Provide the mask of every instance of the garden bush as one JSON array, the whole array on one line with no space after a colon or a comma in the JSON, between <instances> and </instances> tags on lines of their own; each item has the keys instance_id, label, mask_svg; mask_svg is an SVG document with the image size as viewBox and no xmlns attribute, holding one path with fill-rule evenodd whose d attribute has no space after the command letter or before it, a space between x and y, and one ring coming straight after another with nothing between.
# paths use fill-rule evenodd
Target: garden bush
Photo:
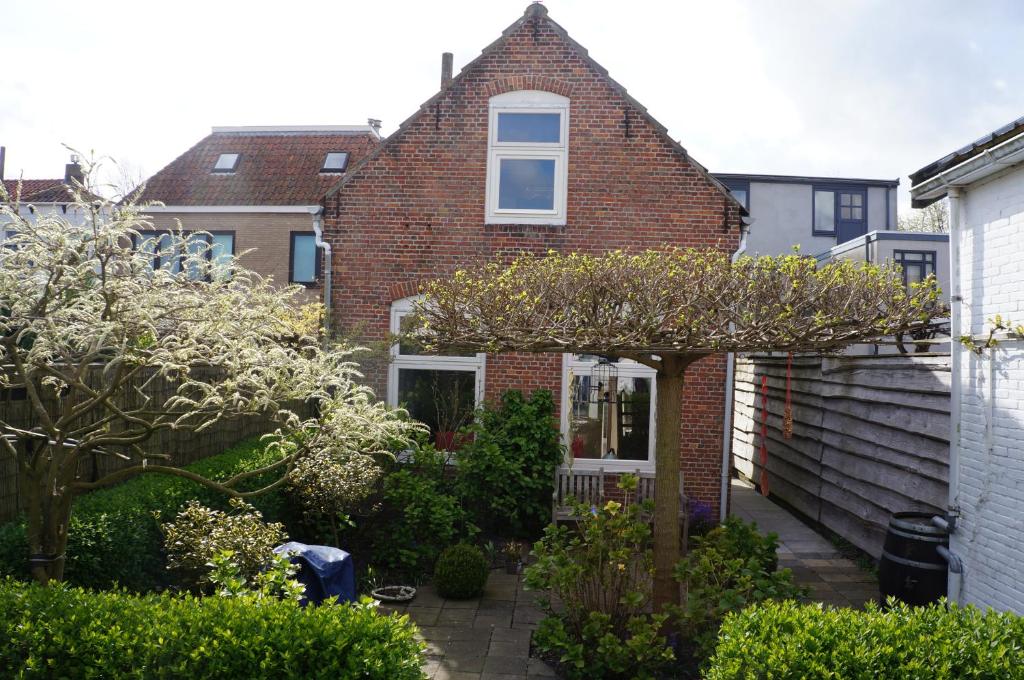
<instances>
[{"instance_id":1,"label":"garden bush","mask_svg":"<svg viewBox=\"0 0 1024 680\"><path fill-rule=\"evenodd\" d=\"M208 575L216 557L227 553L240 578L253 579L274 560L273 548L287 542L288 538L281 523L266 523L259 512L243 500L232 497L230 504L231 510L227 512L211 509L195 501L188 501L173 520L161 525L168 568L180 575L182 584L198 589L209 582Z\"/></svg>"},{"instance_id":2,"label":"garden bush","mask_svg":"<svg viewBox=\"0 0 1024 680\"><path fill-rule=\"evenodd\" d=\"M535 390L527 400L519 390L506 391L497 407L486 406L477 412L475 423L468 428L470 439L456 454L459 492L474 516L476 523L489 532L509 538L535 538L550 519L551 499L555 469L563 460L563 450L555 416L554 401L550 390Z\"/></svg>"},{"instance_id":3,"label":"garden bush","mask_svg":"<svg viewBox=\"0 0 1024 680\"><path fill-rule=\"evenodd\" d=\"M453 599L469 599L479 596L485 586L489 572L489 563L482 550L474 546L466 544L458 544L445 549L438 558L434 572L434 584L437 591L442 597Z\"/></svg>"},{"instance_id":4,"label":"garden bush","mask_svg":"<svg viewBox=\"0 0 1024 680\"><path fill-rule=\"evenodd\" d=\"M695 539L693 550L675 566L674 576L684 587L684 598L681 607L670 609L674 623L695 662L702 663L712 654L722 620L730 613L751 604L767 600L800 599L805 591L794 583L789 569L777 571L777 535L762 536L753 523L748 524L731 516L722 525Z\"/></svg>"},{"instance_id":5,"label":"garden bush","mask_svg":"<svg viewBox=\"0 0 1024 680\"><path fill-rule=\"evenodd\" d=\"M0 666L12 677L22 678L189 679L322 678L326 679L411 680L425 678L420 669L421 645L414 639L415 629L406 616L381 616L370 602L301 608L293 602L242 597L234 598L161 595L135 596L119 591L96 593L61 585L47 588L8 581L0 584Z\"/></svg>"},{"instance_id":6,"label":"garden bush","mask_svg":"<svg viewBox=\"0 0 1024 680\"><path fill-rule=\"evenodd\" d=\"M1024 617L941 603L916 608L891 601L885 611L870 602L866 611L830 608L819 605L799 605L793 602L763 603L728 616L721 628L718 645L705 676L709 680L811 680L815 679L846 680L869 678L877 680L952 680L966 678L1017 680L1024 678Z\"/></svg>"},{"instance_id":7,"label":"garden bush","mask_svg":"<svg viewBox=\"0 0 1024 680\"><path fill-rule=\"evenodd\" d=\"M228 496L183 478L157 474L145 474L114 487L86 494L75 501L69 532L65 578L69 583L86 587L105 588L117 584L135 591L145 591L170 585L173 581L166 567L159 524L172 518L187 501L195 500L214 508L227 508ZM213 479L224 479L241 472L257 469L270 463L280 454L267 451L259 439L239 443L224 453L189 465L188 469ZM16 521L0 527L0 573L28 579L28 551L24 521ZM252 503L270 521L286 521L290 512L284 493L272 492L252 499ZM256 489L265 480L258 477L247 481Z\"/></svg>"},{"instance_id":8,"label":"garden bush","mask_svg":"<svg viewBox=\"0 0 1024 680\"><path fill-rule=\"evenodd\" d=\"M534 644L543 653L551 656L561 664L566 677L581 680L589 678L656 678L676 657L659 631L668 617L663 614L649 615L653 569L650 528L643 516L651 511L651 503L638 504L629 502L637 484L637 477L623 474L618 483L624 494L624 504L609 500L603 507L577 506L576 511L580 519L575 533L565 526L550 525L534 547L535 562L525 570L526 588L547 592L539 602L546 615L533 637Z\"/></svg>"}]
</instances>

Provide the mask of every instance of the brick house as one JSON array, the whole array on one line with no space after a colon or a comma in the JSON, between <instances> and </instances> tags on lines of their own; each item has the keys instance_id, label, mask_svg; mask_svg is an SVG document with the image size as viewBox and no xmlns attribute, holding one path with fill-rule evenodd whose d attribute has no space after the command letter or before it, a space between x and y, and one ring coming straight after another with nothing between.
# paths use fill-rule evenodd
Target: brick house
<instances>
[{"instance_id":1,"label":"brick house","mask_svg":"<svg viewBox=\"0 0 1024 680\"><path fill-rule=\"evenodd\" d=\"M549 251L601 253L611 250L690 246L734 252L740 247L743 207L713 178L550 17L542 5L534 4L453 79L449 54L443 58L441 90L333 187L324 198L323 236L333 249L334 288L331 303L335 325L364 342L380 342L399 328L421 284L471 263ZM616 362L615 408L603 408L589 398L597 357L521 354L428 357L395 344L389 358L366 362L364 369L371 384L393 404L405 404L415 416L443 433L465 422L474 404L497 398L508 388L553 390L559 404L564 438L576 469L601 467L609 472L653 469L654 416L653 371L628 361ZM710 357L692 366L687 375L680 459L688 495L708 503L717 512L725 488L727 357Z\"/></svg>"},{"instance_id":2,"label":"brick house","mask_svg":"<svg viewBox=\"0 0 1024 680\"><path fill-rule=\"evenodd\" d=\"M164 206L151 206L145 211L152 219L155 234L175 228L179 220L184 230L210 232L214 244L230 253L243 253L242 264L279 282L301 283L309 288L308 299L316 299L321 294L323 262L314 231L318 225L321 196L352 166L380 142L374 126L214 127L211 133L148 180L139 200L163 202Z\"/></svg>"}]
</instances>

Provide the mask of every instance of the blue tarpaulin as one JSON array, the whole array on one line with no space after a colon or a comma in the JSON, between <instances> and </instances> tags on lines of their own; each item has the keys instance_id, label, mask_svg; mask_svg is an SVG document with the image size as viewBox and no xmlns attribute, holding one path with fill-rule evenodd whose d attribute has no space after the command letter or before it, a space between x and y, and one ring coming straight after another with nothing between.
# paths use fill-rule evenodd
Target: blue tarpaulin
<instances>
[{"instance_id":1,"label":"blue tarpaulin","mask_svg":"<svg viewBox=\"0 0 1024 680\"><path fill-rule=\"evenodd\" d=\"M330 546L308 545L297 542L289 542L273 549L276 554L293 553L290 560L301 567L296 577L306 588L302 604L312 603L317 604L335 598L338 603L356 601L355 583L353 561L347 552Z\"/></svg>"}]
</instances>

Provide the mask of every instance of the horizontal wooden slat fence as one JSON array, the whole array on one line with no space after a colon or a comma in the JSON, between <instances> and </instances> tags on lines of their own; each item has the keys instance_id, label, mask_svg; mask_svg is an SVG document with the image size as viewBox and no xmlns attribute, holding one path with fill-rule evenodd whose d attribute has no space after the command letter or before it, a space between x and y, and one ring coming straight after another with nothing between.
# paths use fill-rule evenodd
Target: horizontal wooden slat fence
<instances>
[{"instance_id":1,"label":"horizontal wooden slat fence","mask_svg":"<svg viewBox=\"0 0 1024 680\"><path fill-rule=\"evenodd\" d=\"M783 437L787 356L777 354L742 357L737 360L733 453L733 466L743 476L757 483L761 475L759 451L763 419L761 377L768 376L768 484L771 494L875 557L879 558L890 513L907 510L939 512L946 506L948 483L950 368L949 355L899 355L830 357L794 356L791 374L792 438Z\"/></svg>"},{"instance_id":2,"label":"horizontal wooden slat fence","mask_svg":"<svg viewBox=\"0 0 1024 680\"><path fill-rule=\"evenodd\" d=\"M155 435L142 446L147 452L169 454L173 465L182 466L222 452L240 441L273 430L275 426L266 418L253 416L222 421L199 433L186 430L163 430ZM16 461L0 453L0 523L15 518L20 511ZM16 427L30 429L37 424L23 390L0 390L0 419ZM97 455L81 462L79 474L82 479L94 480L134 463L115 456ZM161 404L174 393L175 385L167 380L154 380L145 385L144 392L153 402ZM97 387L102 384L102 374L98 368L89 379ZM142 393L130 393L127 398L133 401L142 399ZM145 376L136 379L136 387L142 388Z\"/></svg>"}]
</instances>

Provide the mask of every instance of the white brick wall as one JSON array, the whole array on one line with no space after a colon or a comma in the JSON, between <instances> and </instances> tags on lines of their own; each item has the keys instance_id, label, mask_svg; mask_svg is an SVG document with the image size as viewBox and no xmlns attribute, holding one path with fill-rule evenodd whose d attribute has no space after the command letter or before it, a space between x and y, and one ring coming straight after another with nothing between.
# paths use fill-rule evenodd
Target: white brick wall
<instances>
[{"instance_id":1,"label":"white brick wall","mask_svg":"<svg viewBox=\"0 0 1024 680\"><path fill-rule=\"evenodd\" d=\"M962 518L950 546L965 562L961 593L963 601L1024 614L1024 342L1007 341L980 358L971 352L962 352L962 400L959 504ZM963 303L960 331L954 335L970 334L978 336L989 332L988 320L998 313L1016 323L1024 323L1024 166L1018 166L968 188L963 194L963 217L960 244L961 279Z\"/></svg>"}]
</instances>

